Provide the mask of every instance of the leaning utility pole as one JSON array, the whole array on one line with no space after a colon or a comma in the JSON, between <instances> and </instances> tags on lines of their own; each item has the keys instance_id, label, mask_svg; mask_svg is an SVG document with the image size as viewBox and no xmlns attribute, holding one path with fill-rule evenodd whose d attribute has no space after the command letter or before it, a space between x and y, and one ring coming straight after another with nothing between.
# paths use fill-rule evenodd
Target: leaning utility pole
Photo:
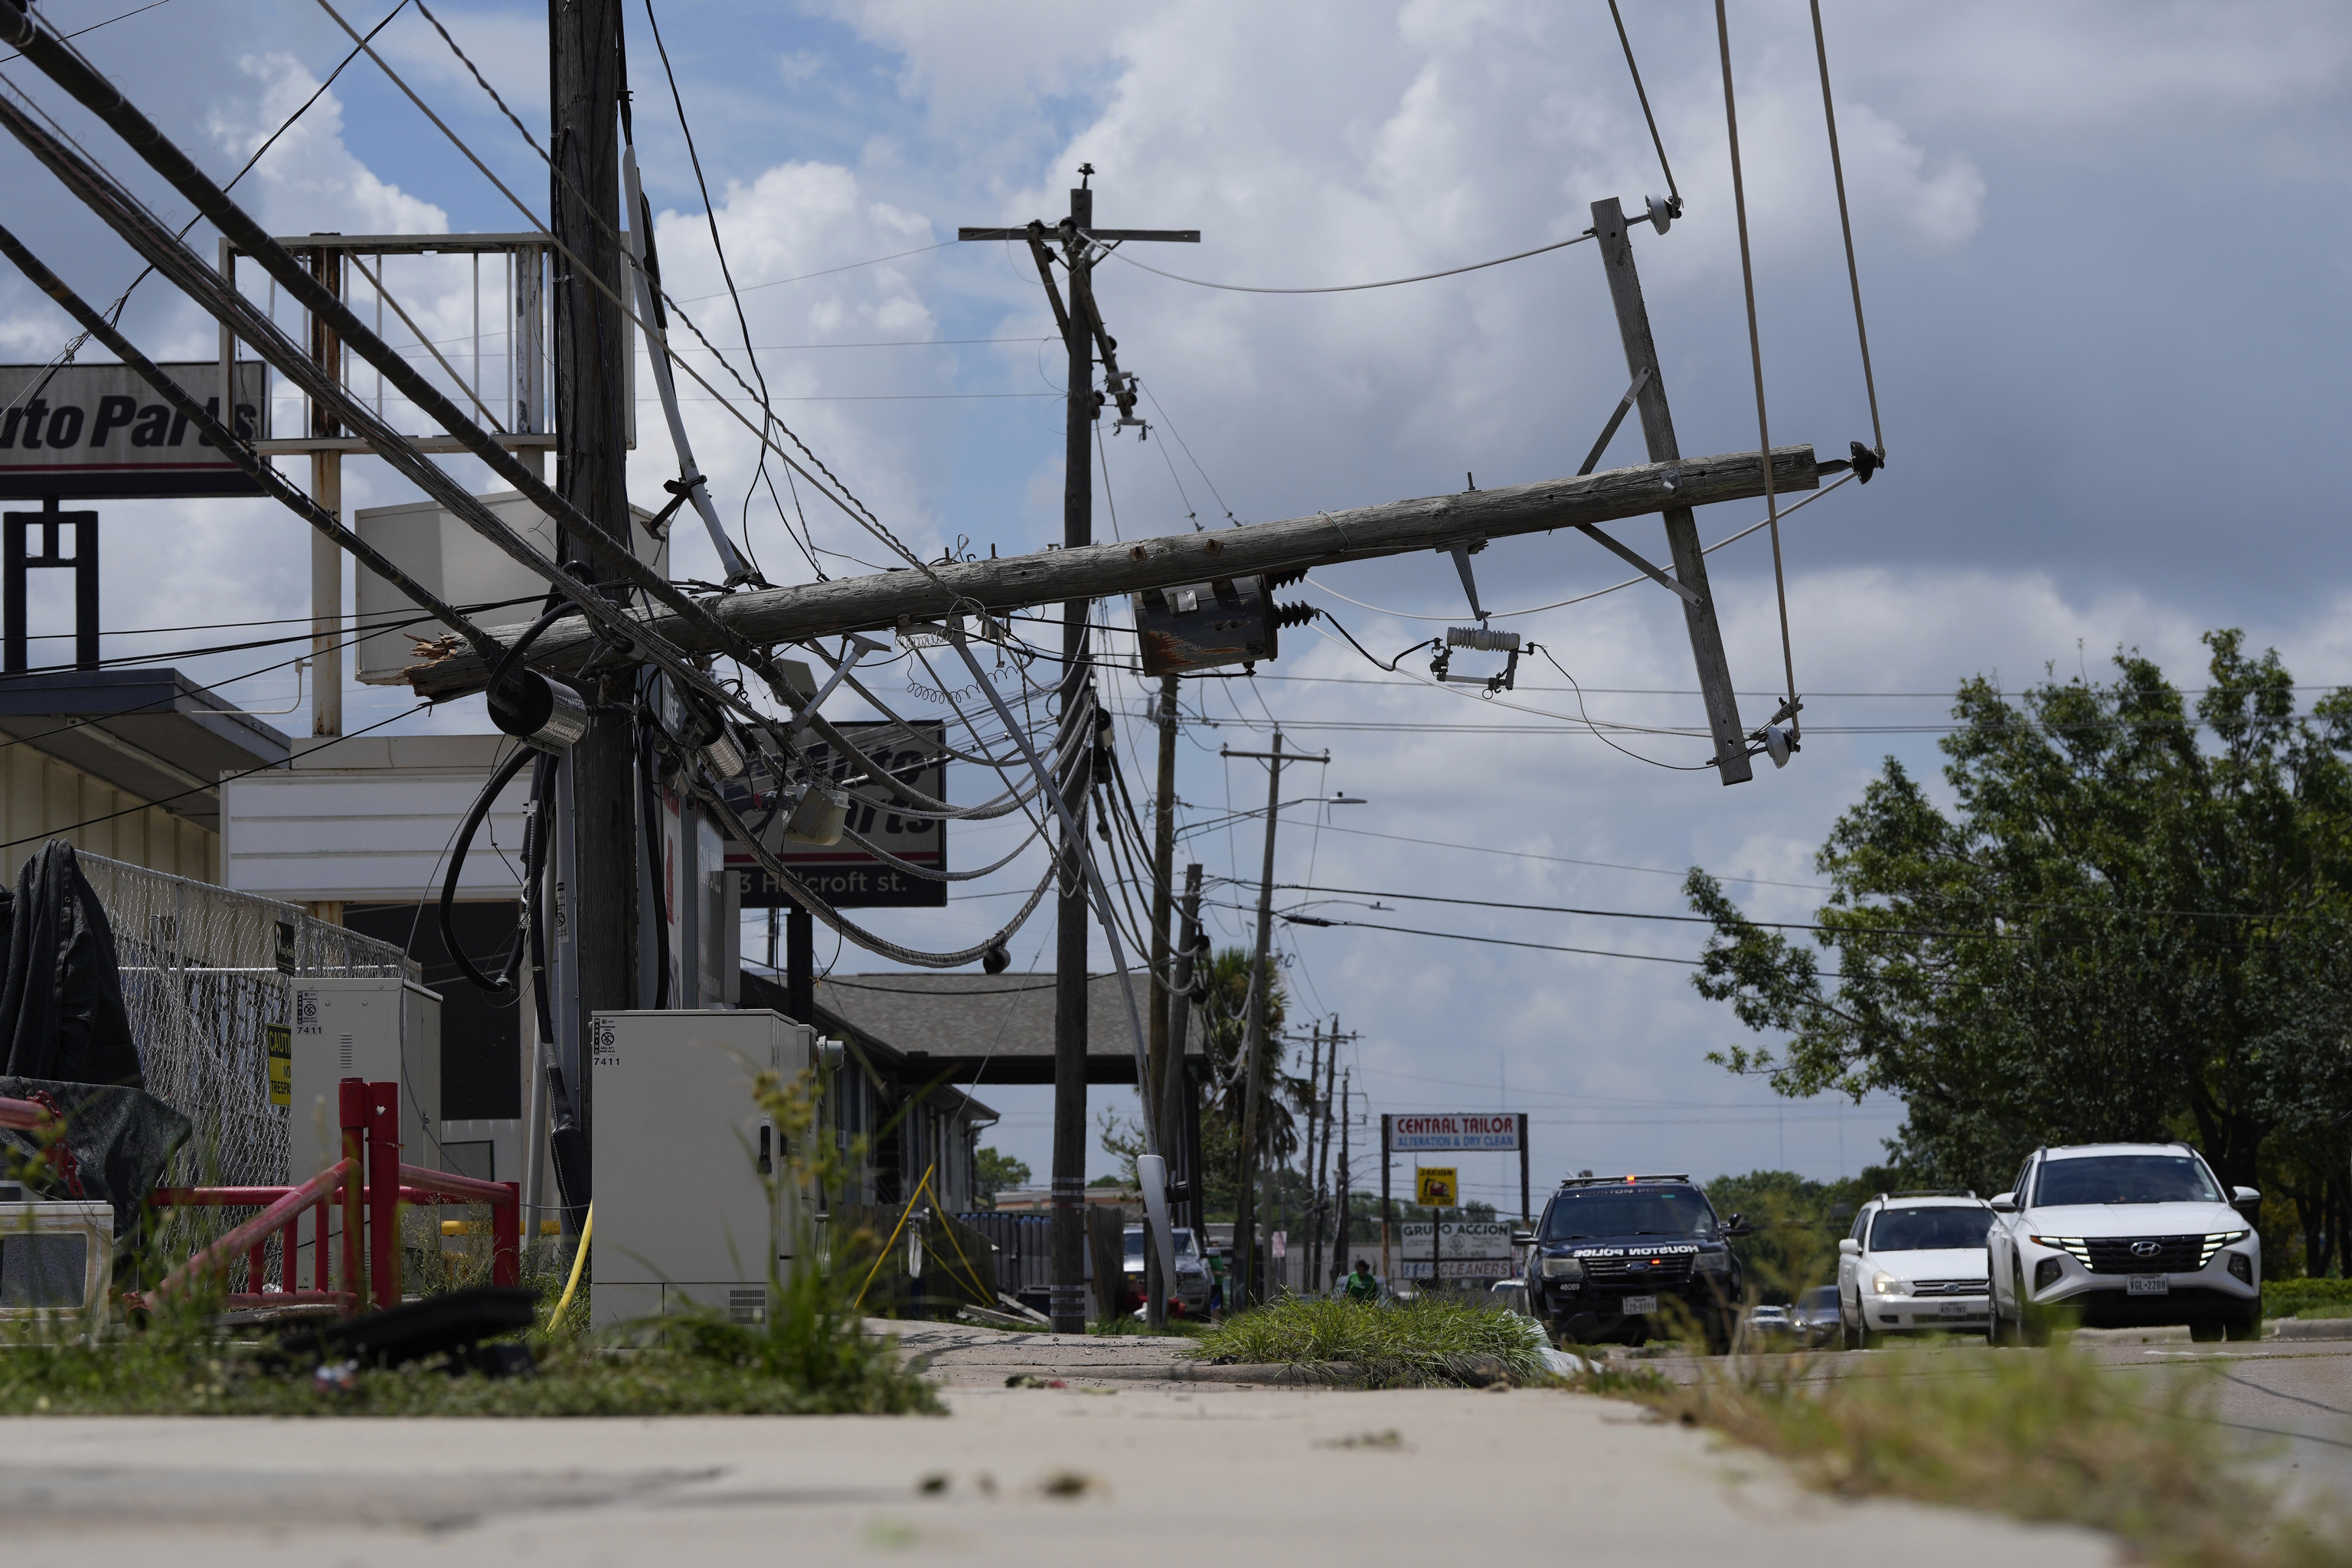
<instances>
[{"instance_id":1,"label":"leaning utility pole","mask_svg":"<svg viewBox=\"0 0 2352 1568\"><path fill-rule=\"evenodd\" d=\"M1239 1183L1234 1237L1236 1273L1244 1306L1253 1301L1255 1254L1255 1184L1260 1152L1257 1141L1259 1082L1267 1051L1267 1019L1273 980L1270 949L1272 893L1281 772L1285 760L1328 762L1328 751L1319 757L1283 752L1279 729L1273 735L1273 750L1265 753L1220 750L1223 757L1269 761L1269 787L1246 1045L1244 1066L1244 1106L1240 1152L1243 1166Z\"/></svg>"},{"instance_id":2,"label":"leaning utility pole","mask_svg":"<svg viewBox=\"0 0 2352 1568\"><path fill-rule=\"evenodd\" d=\"M1090 853L1085 836L1091 782L1091 749L1066 783L1069 832L1059 847L1061 868L1056 903L1055 1063L1050 1307L1055 1332L1085 1331L1085 1189L1089 925L1088 889L1082 858ZM959 240L1019 240L1028 244L1066 344L1067 369L1064 549L1091 546L1092 429L1107 398L1094 387L1094 363L1099 348L1110 393L1119 403L1122 422L1133 416L1133 382L1117 370L1116 342L1108 334L1094 300L1090 274L1103 242L1132 239L1198 242L1198 231L1097 231L1094 226L1089 163L1081 165L1082 185L1069 192L1069 215L1050 231L1037 220L1021 228L959 228ZM1072 751L1073 726L1085 722L1093 692L1088 628L1092 597L1074 597L1063 601L1065 633L1059 748ZM1068 284L1067 305L1055 284L1050 240L1058 240Z\"/></svg>"},{"instance_id":3,"label":"leaning utility pole","mask_svg":"<svg viewBox=\"0 0 2352 1568\"><path fill-rule=\"evenodd\" d=\"M616 301L622 289L617 119L620 93L622 17L617 0L559 0L550 11L552 96L551 231L579 262L560 264L552 285L557 492L616 539L628 541L634 527L625 491L626 362L631 344ZM578 885L569 891L577 943L579 1016L639 1007L639 790L630 725L607 710L571 752L569 819ZM588 690L596 706L625 711L636 702L634 665L606 674ZM581 1071L572 1086L579 1125L593 1139L593 1073ZM579 541L564 539L558 558L567 562L585 555ZM585 1067L583 1043L572 1040L567 1052ZM622 602L626 589L616 586L607 595Z\"/></svg>"},{"instance_id":4,"label":"leaning utility pole","mask_svg":"<svg viewBox=\"0 0 2352 1568\"><path fill-rule=\"evenodd\" d=\"M1685 503L1662 508L1675 580L1685 591L1684 610L1703 698L1716 747L1715 764L1724 785L1746 782L1753 777L1746 732L1742 728L1692 506ZM1680 457L1621 201L1613 197L1591 204L1594 234L1604 263L1626 359L1651 461L1674 464Z\"/></svg>"}]
</instances>

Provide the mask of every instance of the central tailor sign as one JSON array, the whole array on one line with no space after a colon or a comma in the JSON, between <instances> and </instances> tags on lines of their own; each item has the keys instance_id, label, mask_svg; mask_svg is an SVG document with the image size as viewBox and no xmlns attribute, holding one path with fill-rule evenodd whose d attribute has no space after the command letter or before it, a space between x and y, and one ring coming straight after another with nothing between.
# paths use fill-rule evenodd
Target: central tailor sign
<instances>
[{"instance_id":1,"label":"central tailor sign","mask_svg":"<svg viewBox=\"0 0 2352 1568\"><path fill-rule=\"evenodd\" d=\"M1517 1113L1463 1113L1397 1114L1391 1119L1391 1148L1397 1152L1477 1151L1493 1152L1517 1152L1521 1146L1521 1116Z\"/></svg>"}]
</instances>

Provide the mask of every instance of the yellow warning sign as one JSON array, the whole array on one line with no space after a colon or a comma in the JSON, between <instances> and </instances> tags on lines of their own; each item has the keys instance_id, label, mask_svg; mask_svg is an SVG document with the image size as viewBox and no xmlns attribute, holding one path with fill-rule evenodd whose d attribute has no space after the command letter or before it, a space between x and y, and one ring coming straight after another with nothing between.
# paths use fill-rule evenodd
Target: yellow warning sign
<instances>
[{"instance_id":1,"label":"yellow warning sign","mask_svg":"<svg viewBox=\"0 0 2352 1568\"><path fill-rule=\"evenodd\" d=\"M289 1026L279 1024L265 1025L269 1103L275 1106L290 1107L291 1059L291 1033Z\"/></svg>"},{"instance_id":2,"label":"yellow warning sign","mask_svg":"<svg viewBox=\"0 0 2352 1568\"><path fill-rule=\"evenodd\" d=\"M1455 1206L1458 1203L1457 1169L1453 1167L1416 1167L1416 1201L1421 1206L1437 1208Z\"/></svg>"}]
</instances>

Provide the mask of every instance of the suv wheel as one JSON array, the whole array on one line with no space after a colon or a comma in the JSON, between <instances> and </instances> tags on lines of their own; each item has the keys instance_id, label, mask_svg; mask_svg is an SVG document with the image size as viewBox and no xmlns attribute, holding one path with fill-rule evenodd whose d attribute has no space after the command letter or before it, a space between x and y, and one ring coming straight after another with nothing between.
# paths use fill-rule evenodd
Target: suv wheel
<instances>
[{"instance_id":1,"label":"suv wheel","mask_svg":"<svg viewBox=\"0 0 2352 1568\"><path fill-rule=\"evenodd\" d=\"M2263 1326L2259 1299L2248 1303L2242 1310L2231 1314L2223 1321L2224 1336L2231 1341L2248 1341L2258 1340L2262 1337Z\"/></svg>"},{"instance_id":2,"label":"suv wheel","mask_svg":"<svg viewBox=\"0 0 2352 1568\"><path fill-rule=\"evenodd\" d=\"M2192 1342L2213 1342L2221 1341L2224 1337L2225 1322L2218 1320L2194 1321L2189 1325Z\"/></svg>"}]
</instances>

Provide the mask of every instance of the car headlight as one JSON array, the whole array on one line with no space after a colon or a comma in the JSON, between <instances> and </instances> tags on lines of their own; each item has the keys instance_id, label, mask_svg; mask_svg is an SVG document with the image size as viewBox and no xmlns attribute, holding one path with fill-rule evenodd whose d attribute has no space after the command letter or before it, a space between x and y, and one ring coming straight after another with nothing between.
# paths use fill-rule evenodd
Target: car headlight
<instances>
[{"instance_id":1,"label":"car headlight","mask_svg":"<svg viewBox=\"0 0 2352 1568\"><path fill-rule=\"evenodd\" d=\"M1729 1253L1726 1251L1718 1253L1703 1252L1697 1255L1696 1265L1701 1272L1718 1275L1728 1274L1731 1260Z\"/></svg>"},{"instance_id":2,"label":"car headlight","mask_svg":"<svg viewBox=\"0 0 2352 1568\"><path fill-rule=\"evenodd\" d=\"M1569 1279L1580 1278L1584 1271L1581 1261L1573 1258L1545 1258L1541 1263L1541 1275L1547 1279Z\"/></svg>"},{"instance_id":3,"label":"car headlight","mask_svg":"<svg viewBox=\"0 0 2352 1568\"><path fill-rule=\"evenodd\" d=\"M1910 1283L1881 1271L1873 1277L1872 1287L1874 1293L1883 1296L1899 1297L1908 1295L1911 1289Z\"/></svg>"}]
</instances>

